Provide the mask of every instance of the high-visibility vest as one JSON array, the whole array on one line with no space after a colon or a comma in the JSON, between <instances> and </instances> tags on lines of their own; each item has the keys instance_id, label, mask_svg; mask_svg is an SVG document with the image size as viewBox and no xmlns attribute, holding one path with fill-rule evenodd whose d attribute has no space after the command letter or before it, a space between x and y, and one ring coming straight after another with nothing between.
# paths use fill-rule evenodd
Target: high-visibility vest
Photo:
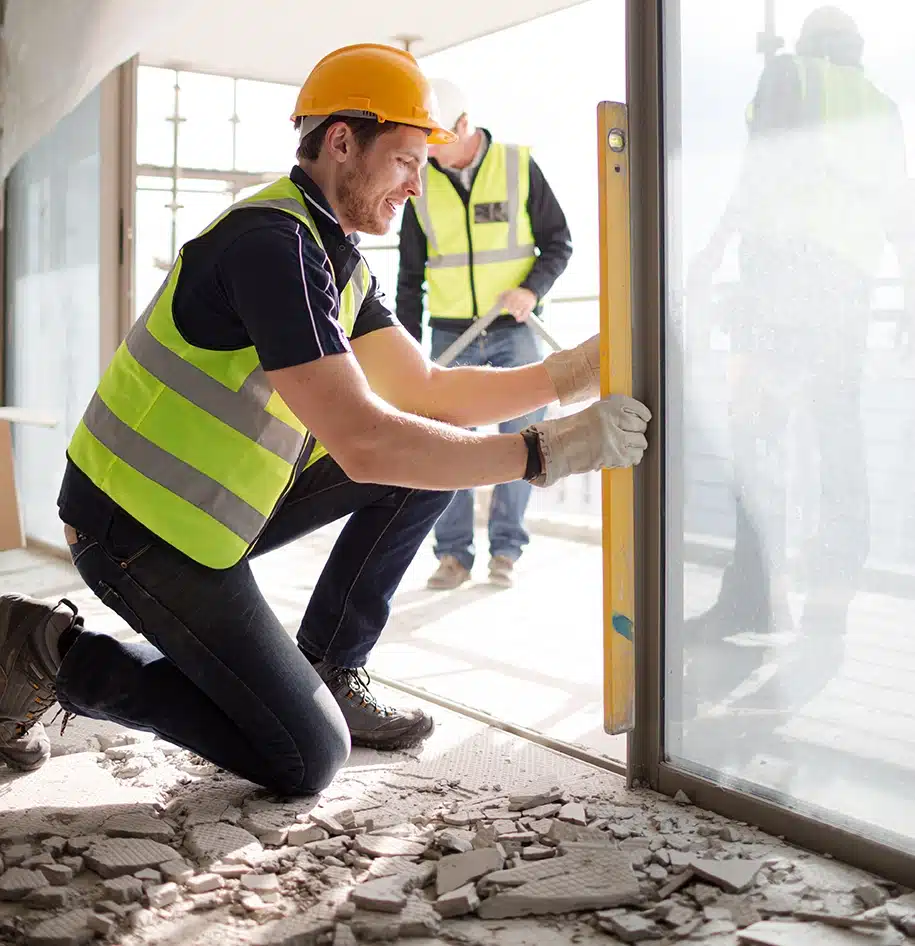
<instances>
[{"instance_id":1,"label":"high-visibility vest","mask_svg":"<svg viewBox=\"0 0 915 946\"><path fill-rule=\"evenodd\" d=\"M530 271L536 258L534 238L527 206L530 181L530 148L492 142L474 178L467 205L444 173L429 165L423 169L423 194L418 198L412 198L417 217L427 239L426 283L428 312L432 318L468 319L487 314L495 305L500 294L521 284Z\"/></svg>"},{"instance_id":2,"label":"high-visibility vest","mask_svg":"<svg viewBox=\"0 0 915 946\"><path fill-rule=\"evenodd\" d=\"M872 276L879 268L885 243L885 208L893 187L904 174L904 146L896 105L868 79L861 67L837 65L824 58L790 56L797 70L801 93L802 122L796 126L760 134L753 139L757 183L749 199L748 230L765 236L800 238L826 248ZM748 124L754 119L754 103L749 104L746 114Z\"/></svg>"},{"instance_id":3,"label":"high-visibility vest","mask_svg":"<svg viewBox=\"0 0 915 946\"><path fill-rule=\"evenodd\" d=\"M185 340L174 323L172 304L183 261L183 248L161 288L117 350L69 445L70 459L117 504L156 535L202 565L221 570L235 565L251 549L298 473L324 451L312 450L314 439L270 384L253 345L237 351L215 351L197 347ZM271 208L287 213L303 225L303 237L322 245L318 230L297 186L285 177L233 205L201 233L206 233L228 214L252 208ZM367 264L361 259L341 295L339 321L348 337L371 280Z\"/></svg>"}]
</instances>

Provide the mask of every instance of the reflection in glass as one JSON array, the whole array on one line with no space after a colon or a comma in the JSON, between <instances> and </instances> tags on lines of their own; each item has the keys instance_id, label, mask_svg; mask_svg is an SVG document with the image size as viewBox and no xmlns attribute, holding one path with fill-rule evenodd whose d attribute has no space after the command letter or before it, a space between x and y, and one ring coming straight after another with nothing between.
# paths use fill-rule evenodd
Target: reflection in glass
<instances>
[{"instance_id":1,"label":"reflection in glass","mask_svg":"<svg viewBox=\"0 0 915 946\"><path fill-rule=\"evenodd\" d=\"M876 82L863 56L867 40L858 13L877 31L891 29L863 1L839 8L775 3L775 11L806 12L792 46L779 51L778 36L762 34L764 62L746 86L748 52L757 29L745 6L734 12L748 41L709 51L716 39L698 27L711 13L708 2L666 5L683 70L667 74L667 130L682 135L682 151L673 137L668 152L668 245L671 249L668 341L669 377L682 377L683 391L671 391L671 407L682 408L681 425L668 442L671 481L680 481L682 522L669 542L682 560L670 578L667 634L670 708L666 743L672 759L722 778L739 778L777 792L784 803L807 802L905 834L900 811L875 812L873 792L864 802L856 787L866 730L887 731L878 714L888 705L877 665L898 661L891 648L906 635L912 612L873 598L865 566L889 548L876 513L900 485L885 473L886 447L904 450L900 427L885 422L893 394L893 374L910 373L899 341L911 326L897 308L889 339L897 361L889 366L877 348L875 293L890 254L905 282L912 281L912 217L900 101L908 84ZM901 692L893 731L911 745L905 765L915 767L915 721ZM899 752L888 763L880 793L893 797L901 760ZM709 94L709 70L717 69L717 82L733 73L732 87ZM860 702L849 726L849 693ZM914 675L915 648L902 645ZM683 598L682 614L669 605Z\"/></svg>"}]
</instances>

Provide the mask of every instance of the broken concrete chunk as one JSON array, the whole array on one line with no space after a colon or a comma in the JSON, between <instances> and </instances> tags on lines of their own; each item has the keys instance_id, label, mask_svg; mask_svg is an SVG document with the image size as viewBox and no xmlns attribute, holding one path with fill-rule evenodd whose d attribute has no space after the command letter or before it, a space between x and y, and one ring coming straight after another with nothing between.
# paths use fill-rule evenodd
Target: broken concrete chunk
<instances>
[{"instance_id":1,"label":"broken concrete chunk","mask_svg":"<svg viewBox=\"0 0 915 946\"><path fill-rule=\"evenodd\" d=\"M478 849L493 848L497 843L497 836L494 826L481 826L476 832L472 839L472 845L473 849Z\"/></svg>"},{"instance_id":2,"label":"broken concrete chunk","mask_svg":"<svg viewBox=\"0 0 915 946\"><path fill-rule=\"evenodd\" d=\"M97 914L93 914L87 918L87 925L89 929L105 938L113 934L117 928L117 923L109 917Z\"/></svg>"},{"instance_id":3,"label":"broken concrete chunk","mask_svg":"<svg viewBox=\"0 0 915 946\"><path fill-rule=\"evenodd\" d=\"M402 876L394 876L370 881L359 885L354 888L351 894L352 901L357 907L374 912L398 913L405 907L407 900L405 889L408 881Z\"/></svg>"},{"instance_id":4,"label":"broken concrete chunk","mask_svg":"<svg viewBox=\"0 0 915 946\"><path fill-rule=\"evenodd\" d=\"M186 862L182 859L176 859L163 864L160 869L163 877L167 881L183 884L187 883L194 875L194 869Z\"/></svg>"},{"instance_id":5,"label":"broken concrete chunk","mask_svg":"<svg viewBox=\"0 0 915 946\"><path fill-rule=\"evenodd\" d=\"M242 863L240 864L217 864L210 865L209 872L218 876L224 879L237 879L251 871L250 865Z\"/></svg>"},{"instance_id":6,"label":"broken concrete chunk","mask_svg":"<svg viewBox=\"0 0 915 946\"><path fill-rule=\"evenodd\" d=\"M779 920L777 921L763 921L740 931L738 937L740 942L757 946L897 946L903 942L900 934L887 929L883 933L861 932L833 928L819 923L801 923Z\"/></svg>"},{"instance_id":7,"label":"broken concrete chunk","mask_svg":"<svg viewBox=\"0 0 915 946\"><path fill-rule=\"evenodd\" d=\"M869 909L879 906L885 903L888 899L886 891L872 883L865 883L855 887L852 892Z\"/></svg>"},{"instance_id":8,"label":"broken concrete chunk","mask_svg":"<svg viewBox=\"0 0 915 946\"><path fill-rule=\"evenodd\" d=\"M749 860L736 858L725 860L715 860L708 858L693 857L690 865L696 874L727 891L734 893L745 891L754 883L757 875L764 864L765 860Z\"/></svg>"},{"instance_id":9,"label":"broken concrete chunk","mask_svg":"<svg viewBox=\"0 0 915 946\"><path fill-rule=\"evenodd\" d=\"M60 858L59 862L65 866L69 867L73 872L75 876L84 870L84 858L80 856L64 856Z\"/></svg>"},{"instance_id":10,"label":"broken concrete chunk","mask_svg":"<svg viewBox=\"0 0 915 946\"><path fill-rule=\"evenodd\" d=\"M139 880L145 884L150 884L157 885L162 883L162 875L160 871L149 868L145 868L134 873L134 876Z\"/></svg>"},{"instance_id":11,"label":"broken concrete chunk","mask_svg":"<svg viewBox=\"0 0 915 946\"><path fill-rule=\"evenodd\" d=\"M179 889L176 883L171 882L156 886L150 887L147 893L148 900L150 908L161 908L176 902L179 895Z\"/></svg>"},{"instance_id":12,"label":"broken concrete chunk","mask_svg":"<svg viewBox=\"0 0 915 946\"><path fill-rule=\"evenodd\" d=\"M557 816L559 820L570 823L575 825L586 826L587 820L584 806L576 802L571 802L561 807Z\"/></svg>"},{"instance_id":13,"label":"broken concrete chunk","mask_svg":"<svg viewBox=\"0 0 915 946\"><path fill-rule=\"evenodd\" d=\"M528 861L538 861L553 858L556 854L556 848L539 845L531 845L522 849L521 855L523 860Z\"/></svg>"},{"instance_id":14,"label":"broken concrete chunk","mask_svg":"<svg viewBox=\"0 0 915 946\"><path fill-rule=\"evenodd\" d=\"M318 857L339 856L343 854L347 849L347 838L343 836L338 836L326 840L310 842L303 845L304 849Z\"/></svg>"},{"instance_id":15,"label":"broken concrete chunk","mask_svg":"<svg viewBox=\"0 0 915 946\"><path fill-rule=\"evenodd\" d=\"M24 898L23 903L33 908L50 910L64 908L69 904L73 891L67 887L57 887L45 886L45 887L33 890Z\"/></svg>"},{"instance_id":16,"label":"broken concrete chunk","mask_svg":"<svg viewBox=\"0 0 915 946\"><path fill-rule=\"evenodd\" d=\"M337 818L328 813L324 813L317 811L311 811L310 817L313 824L318 826L325 830L331 836L336 836L345 835L349 829Z\"/></svg>"},{"instance_id":17,"label":"broken concrete chunk","mask_svg":"<svg viewBox=\"0 0 915 946\"><path fill-rule=\"evenodd\" d=\"M172 827L160 819L144 813L123 812L113 816L104 823L101 830L105 832L109 837L142 838L163 842L167 842L173 839L175 833Z\"/></svg>"},{"instance_id":18,"label":"broken concrete chunk","mask_svg":"<svg viewBox=\"0 0 915 946\"><path fill-rule=\"evenodd\" d=\"M194 825L187 833L184 844L190 853L204 862L211 862L219 860L230 860L234 862L248 861L249 858L255 858L263 852L263 847L256 837L243 828L225 823L218 822ZM170 859L174 859L174 852Z\"/></svg>"},{"instance_id":19,"label":"broken concrete chunk","mask_svg":"<svg viewBox=\"0 0 915 946\"><path fill-rule=\"evenodd\" d=\"M493 871L497 871L502 868L504 861L502 854L494 848L483 848L466 853L446 856L439 861L436 878L436 888L438 897L462 887L470 881L474 881Z\"/></svg>"},{"instance_id":20,"label":"broken concrete chunk","mask_svg":"<svg viewBox=\"0 0 915 946\"><path fill-rule=\"evenodd\" d=\"M674 797L674 801L680 804L686 805L690 805L692 804L691 800L687 794L682 790L678 790Z\"/></svg>"},{"instance_id":21,"label":"broken concrete chunk","mask_svg":"<svg viewBox=\"0 0 915 946\"><path fill-rule=\"evenodd\" d=\"M373 857L417 857L422 855L428 846L424 843L397 838L374 835L363 835L356 836L353 847L360 853Z\"/></svg>"},{"instance_id":22,"label":"broken concrete chunk","mask_svg":"<svg viewBox=\"0 0 915 946\"><path fill-rule=\"evenodd\" d=\"M522 811L532 808L561 801L563 793L559 786L552 785L528 794L517 794L509 797L509 809L513 811Z\"/></svg>"},{"instance_id":23,"label":"broken concrete chunk","mask_svg":"<svg viewBox=\"0 0 915 946\"><path fill-rule=\"evenodd\" d=\"M74 874L72 869L62 864L46 864L39 867L40 872L44 875L48 883L53 886L65 886L72 881Z\"/></svg>"},{"instance_id":24,"label":"broken concrete chunk","mask_svg":"<svg viewBox=\"0 0 915 946\"><path fill-rule=\"evenodd\" d=\"M288 828L286 843L292 846L300 846L319 841L326 841L330 835L323 828L316 824L297 824Z\"/></svg>"},{"instance_id":25,"label":"broken concrete chunk","mask_svg":"<svg viewBox=\"0 0 915 946\"><path fill-rule=\"evenodd\" d=\"M93 930L89 925L89 920L92 915L89 910L79 910L49 918L40 923L30 931L28 941L31 946L80 946L93 938L95 934Z\"/></svg>"},{"instance_id":26,"label":"broken concrete chunk","mask_svg":"<svg viewBox=\"0 0 915 946\"><path fill-rule=\"evenodd\" d=\"M241 885L248 890L261 894L265 892L279 890L279 880L275 874L259 874L249 873L241 877Z\"/></svg>"},{"instance_id":27,"label":"broken concrete chunk","mask_svg":"<svg viewBox=\"0 0 915 946\"><path fill-rule=\"evenodd\" d=\"M465 827L470 824L471 820L467 811L458 811L456 812L447 812L442 815L442 821L447 825L454 827Z\"/></svg>"},{"instance_id":28,"label":"broken concrete chunk","mask_svg":"<svg viewBox=\"0 0 915 946\"><path fill-rule=\"evenodd\" d=\"M638 902L642 893L625 853L617 851L608 845L568 844L561 847L561 856L547 861L525 864L518 868L492 873L485 878L484 888L511 887L516 888L492 896L482 902L477 912L483 919L497 919L515 916L573 912L592 909L604 909Z\"/></svg>"},{"instance_id":29,"label":"broken concrete chunk","mask_svg":"<svg viewBox=\"0 0 915 946\"><path fill-rule=\"evenodd\" d=\"M20 866L27 869L37 869L44 865L53 863L53 859L46 851L42 853L28 857L20 863Z\"/></svg>"},{"instance_id":30,"label":"broken concrete chunk","mask_svg":"<svg viewBox=\"0 0 915 946\"><path fill-rule=\"evenodd\" d=\"M43 873L39 871L33 871L19 867L13 867L6 870L0 878L0 901L13 901L22 899L33 890L39 889L49 884Z\"/></svg>"},{"instance_id":31,"label":"broken concrete chunk","mask_svg":"<svg viewBox=\"0 0 915 946\"><path fill-rule=\"evenodd\" d=\"M441 849L447 853L464 853L473 849L473 836L470 832L461 830L456 828L449 828L439 833L436 838L436 843Z\"/></svg>"},{"instance_id":32,"label":"broken concrete chunk","mask_svg":"<svg viewBox=\"0 0 915 946\"><path fill-rule=\"evenodd\" d=\"M662 887L658 890L657 895L659 899L663 901L695 879L695 875L691 868L687 870L675 875Z\"/></svg>"},{"instance_id":33,"label":"broken concrete chunk","mask_svg":"<svg viewBox=\"0 0 915 946\"><path fill-rule=\"evenodd\" d=\"M7 867L13 867L22 865L24 861L33 856L34 851L30 844L13 844L4 851L4 861Z\"/></svg>"},{"instance_id":34,"label":"broken concrete chunk","mask_svg":"<svg viewBox=\"0 0 915 946\"><path fill-rule=\"evenodd\" d=\"M60 856L66 849L67 843L65 838L57 836L52 836L41 841L41 848L55 858Z\"/></svg>"},{"instance_id":35,"label":"broken concrete chunk","mask_svg":"<svg viewBox=\"0 0 915 946\"><path fill-rule=\"evenodd\" d=\"M410 897L399 917L399 937L432 937L439 931L440 925L439 915L432 903L420 897Z\"/></svg>"},{"instance_id":36,"label":"broken concrete chunk","mask_svg":"<svg viewBox=\"0 0 915 946\"><path fill-rule=\"evenodd\" d=\"M550 829L544 837L545 842L556 844L572 842L580 842L597 843L611 845L611 839L606 833L556 820L551 823Z\"/></svg>"},{"instance_id":37,"label":"broken concrete chunk","mask_svg":"<svg viewBox=\"0 0 915 946\"><path fill-rule=\"evenodd\" d=\"M142 882L131 876L122 876L102 882L102 888L107 899L119 904L128 904L137 901L142 897L143 891Z\"/></svg>"},{"instance_id":38,"label":"broken concrete chunk","mask_svg":"<svg viewBox=\"0 0 915 946\"><path fill-rule=\"evenodd\" d=\"M480 901L476 891L475 884L471 882L457 889L442 895L434 903L434 908L441 917L450 918L473 913L479 905Z\"/></svg>"},{"instance_id":39,"label":"broken concrete chunk","mask_svg":"<svg viewBox=\"0 0 915 946\"><path fill-rule=\"evenodd\" d=\"M224 886L224 879L216 873L203 873L195 876L188 880L186 885L189 891L196 894L206 893L220 888Z\"/></svg>"},{"instance_id":40,"label":"broken concrete chunk","mask_svg":"<svg viewBox=\"0 0 915 946\"><path fill-rule=\"evenodd\" d=\"M622 941L628 943L662 938L662 931L655 922L639 914L622 911L607 911L596 914L599 927L606 932L610 933Z\"/></svg>"},{"instance_id":41,"label":"broken concrete chunk","mask_svg":"<svg viewBox=\"0 0 915 946\"><path fill-rule=\"evenodd\" d=\"M111 838L96 843L85 852L85 860L88 867L104 878L112 878L127 874L132 874L146 867L154 867L175 858L175 850L161 843L141 838Z\"/></svg>"},{"instance_id":42,"label":"broken concrete chunk","mask_svg":"<svg viewBox=\"0 0 915 946\"><path fill-rule=\"evenodd\" d=\"M333 946L358 946L358 942L350 928L343 924L337 924L334 931Z\"/></svg>"},{"instance_id":43,"label":"broken concrete chunk","mask_svg":"<svg viewBox=\"0 0 915 946\"><path fill-rule=\"evenodd\" d=\"M523 813L526 817L537 819L545 819L554 817L559 813L563 806L556 803L551 803L524 810Z\"/></svg>"}]
</instances>

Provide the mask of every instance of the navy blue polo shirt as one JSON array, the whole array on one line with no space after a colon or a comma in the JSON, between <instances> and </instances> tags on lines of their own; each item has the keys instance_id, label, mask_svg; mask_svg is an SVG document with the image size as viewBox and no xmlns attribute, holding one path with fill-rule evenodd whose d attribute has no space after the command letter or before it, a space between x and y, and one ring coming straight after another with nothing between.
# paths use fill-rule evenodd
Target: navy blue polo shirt
<instances>
[{"instance_id":1,"label":"navy blue polo shirt","mask_svg":"<svg viewBox=\"0 0 915 946\"><path fill-rule=\"evenodd\" d=\"M352 350L338 319L340 293L361 258L355 236L346 237L320 188L296 165L289 176L302 193L324 245L320 247L303 224L281 210L249 209L231 213L206 234L184 245L182 267L173 302L173 316L179 332L192 346L219 351L233 351L254 346L266 371L308 363L324 356ZM69 460L58 500L62 520L91 535L109 521L114 503ZM373 274L367 295L356 317L352 338L398 324Z\"/></svg>"}]
</instances>

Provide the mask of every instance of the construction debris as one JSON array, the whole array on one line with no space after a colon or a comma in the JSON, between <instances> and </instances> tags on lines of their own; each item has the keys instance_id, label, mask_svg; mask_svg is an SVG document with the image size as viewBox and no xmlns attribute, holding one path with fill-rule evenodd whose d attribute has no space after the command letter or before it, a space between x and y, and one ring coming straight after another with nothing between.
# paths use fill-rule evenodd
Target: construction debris
<instances>
[{"instance_id":1,"label":"construction debris","mask_svg":"<svg viewBox=\"0 0 915 946\"><path fill-rule=\"evenodd\" d=\"M98 938L127 946L184 941L181 924L202 913L220 946L342 946L408 939L473 946L500 942L514 923L534 924L539 931L523 942L565 943L591 941L672 944L704 942L721 946L892 946L915 934L915 895L866 874L791 848L760 832L645 791L627 792L603 776L588 781L581 792L572 784L539 783L509 795L469 788L443 778L363 771L344 775L320 801L275 798L249 784L210 769L160 740L137 742L128 733L108 745L96 763L119 777L123 767L141 760L151 765L144 778L165 765L182 774L151 804L121 805L57 817L23 811L18 821L0 812L0 942L24 946L78 946Z\"/></svg>"}]
</instances>

